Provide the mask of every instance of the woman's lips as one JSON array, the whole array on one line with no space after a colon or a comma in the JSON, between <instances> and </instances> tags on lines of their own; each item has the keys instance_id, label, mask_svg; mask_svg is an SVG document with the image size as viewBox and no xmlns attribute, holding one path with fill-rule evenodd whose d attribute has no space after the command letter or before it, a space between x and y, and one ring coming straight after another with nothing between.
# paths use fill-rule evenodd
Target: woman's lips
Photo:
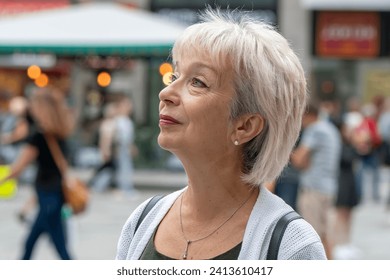
<instances>
[{"instance_id":1,"label":"woman's lips","mask_svg":"<svg viewBox=\"0 0 390 280\"><path fill-rule=\"evenodd\" d=\"M161 125L167 125L182 124L179 121L172 117L167 115L160 114L160 118L159 123Z\"/></svg>"}]
</instances>

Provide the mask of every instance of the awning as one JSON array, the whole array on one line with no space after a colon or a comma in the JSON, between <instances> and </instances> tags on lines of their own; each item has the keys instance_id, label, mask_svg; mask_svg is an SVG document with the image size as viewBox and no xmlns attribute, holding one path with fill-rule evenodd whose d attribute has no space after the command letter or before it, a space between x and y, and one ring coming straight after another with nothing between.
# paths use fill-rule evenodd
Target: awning
<instances>
[{"instance_id":1,"label":"awning","mask_svg":"<svg viewBox=\"0 0 390 280\"><path fill-rule=\"evenodd\" d=\"M38 12L31 14L17 16L0 20L0 54L21 53L50 53L67 56L97 55L122 55L140 57L167 56L176 38L183 32L186 27L162 18L155 14L143 10L133 9L115 3L90 3L76 5L54 10Z\"/></svg>"},{"instance_id":2,"label":"awning","mask_svg":"<svg viewBox=\"0 0 390 280\"><path fill-rule=\"evenodd\" d=\"M334 10L365 11L390 11L390 0L301 0L302 5L306 8L312 10Z\"/></svg>"}]
</instances>

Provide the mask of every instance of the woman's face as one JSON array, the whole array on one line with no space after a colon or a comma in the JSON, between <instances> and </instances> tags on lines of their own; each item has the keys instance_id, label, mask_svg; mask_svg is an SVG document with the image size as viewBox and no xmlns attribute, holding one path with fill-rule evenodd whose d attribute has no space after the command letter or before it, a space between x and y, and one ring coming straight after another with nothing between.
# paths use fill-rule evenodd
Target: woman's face
<instances>
[{"instance_id":1,"label":"woman's face","mask_svg":"<svg viewBox=\"0 0 390 280\"><path fill-rule=\"evenodd\" d=\"M205 53L187 51L189 52L184 52L177 58L171 84L162 90L159 95L160 103L159 107L160 119L159 123L160 131L158 142L161 147L172 152L183 152L187 153L194 152L210 153L223 152L227 145L232 145L231 135L232 129L231 122L229 121L230 111L230 104L234 94L233 78L231 67L227 67L218 70Z\"/></svg>"}]
</instances>

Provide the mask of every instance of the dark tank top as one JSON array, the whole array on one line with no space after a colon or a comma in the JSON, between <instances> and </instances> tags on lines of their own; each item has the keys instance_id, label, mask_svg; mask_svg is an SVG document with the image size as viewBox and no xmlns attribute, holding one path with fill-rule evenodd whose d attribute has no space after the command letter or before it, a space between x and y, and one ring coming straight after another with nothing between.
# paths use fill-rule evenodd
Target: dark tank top
<instances>
[{"instance_id":1,"label":"dark tank top","mask_svg":"<svg viewBox=\"0 0 390 280\"><path fill-rule=\"evenodd\" d=\"M140 260L173 260L175 259L169 257L162 254L157 251L154 245L154 239L156 231L155 231L150 239L147 244L140 258ZM241 249L242 242L237 245L231 249L213 258L210 259L212 260L237 260Z\"/></svg>"}]
</instances>

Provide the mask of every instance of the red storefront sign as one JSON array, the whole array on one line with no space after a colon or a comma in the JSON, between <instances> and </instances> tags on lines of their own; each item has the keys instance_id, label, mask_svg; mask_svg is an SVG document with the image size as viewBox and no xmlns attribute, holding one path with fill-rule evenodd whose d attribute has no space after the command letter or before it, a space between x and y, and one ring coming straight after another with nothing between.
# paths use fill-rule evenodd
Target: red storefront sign
<instances>
[{"instance_id":1,"label":"red storefront sign","mask_svg":"<svg viewBox=\"0 0 390 280\"><path fill-rule=\"evenodd\" d=\"M335 12L318 12L317 16L315 38L315 53L319 56L329 57L348 58L375 57L379 55L380 49L380 15L376 12Z\"/></svg>"},{"instance_id":2,"label":"red storefront sign","mask_svg":"<svg viewBox=\"0 0 390 280\"><path fill-rule=\"evenodd\" d=\"M0 16L6 16L24 13L34 12L44 10L60 8L66 7L70 5L70 0L0 0Z\"/></svg>"}]
</instances>

